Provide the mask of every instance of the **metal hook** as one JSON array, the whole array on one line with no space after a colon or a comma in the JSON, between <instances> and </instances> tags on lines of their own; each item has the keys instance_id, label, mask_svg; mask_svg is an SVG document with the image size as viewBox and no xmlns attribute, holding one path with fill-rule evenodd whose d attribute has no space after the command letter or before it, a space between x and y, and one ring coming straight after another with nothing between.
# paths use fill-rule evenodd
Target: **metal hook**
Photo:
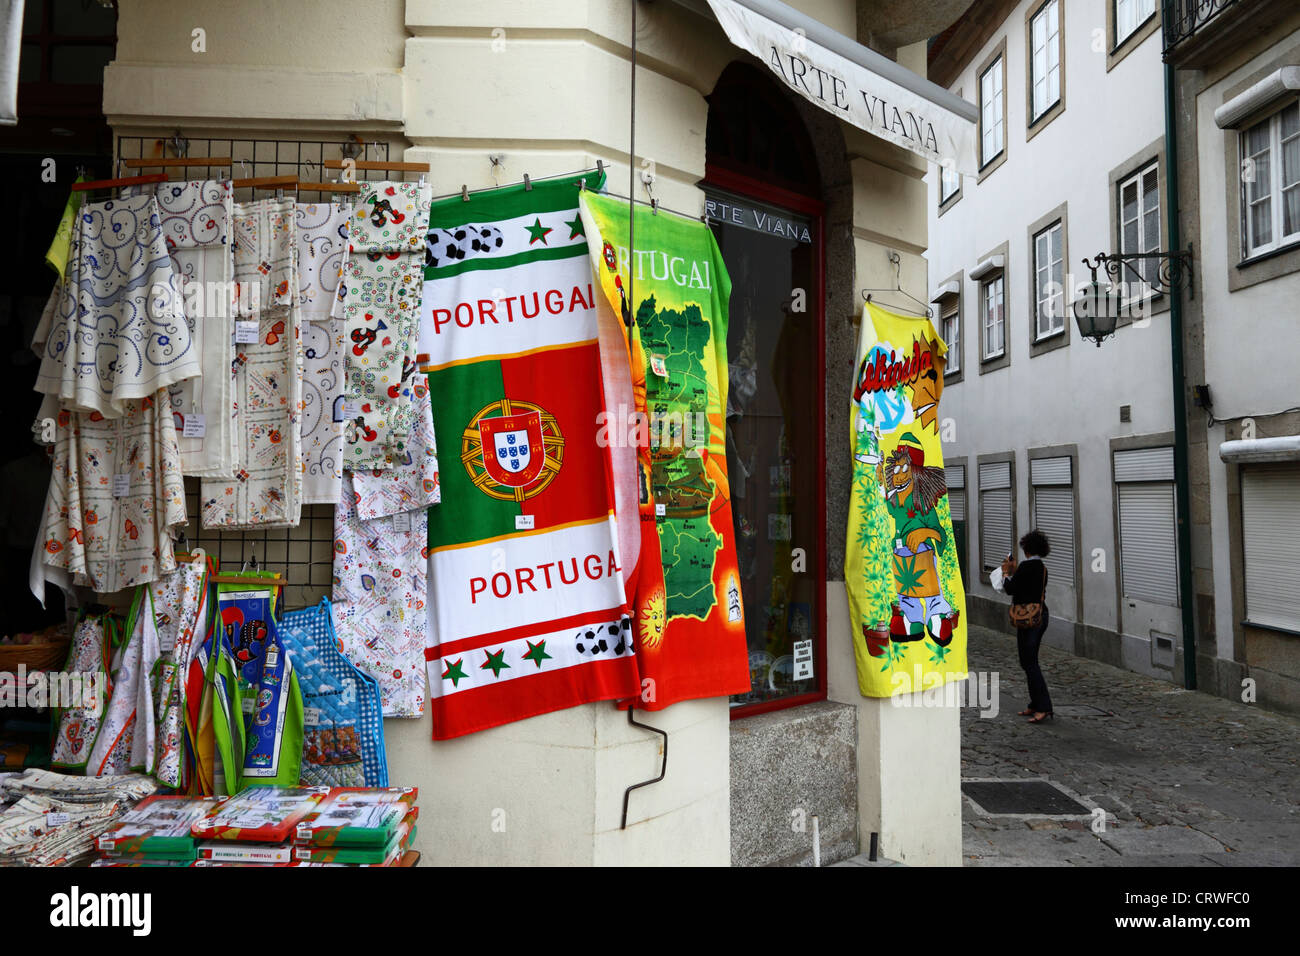
<instances>
[{"instance_id":1,"label":"metal hook","mask_svg":"<svg viewBox=\"0 0 1300 956\"><path fill-rule=\"evenodd\" d=\"M469 194L467 185L463 183L461 191L461 197L464 202L469 202L470 200Z\"/></svg>"},{"instance_id":2,"label":"metal hook","mask_svg":"<svg viewBox=\"0 0 1300 956\"><path fill-rule=\"evenodd\" d=\"M167 142L172 148L178 158L184 158L188 155L189 141L182 134L181 130L177 129L174 134Z\"/></svg>"},{"instance_id":3,"label":"metal hook","mask_svg":"<svg viewBox=\"0 0 1300 956\"><path fill-rule=\"evenodd\" d=\"M650 201L652 211L652 215L657 216L658 210L658 200L652 197Z\"/></svg>"},{"instance_id":4,"label":"metal hook","mask_svg":"<svg viewBox=\"0 0 1300 956\"><path fill-rule=\"evenodd\" d=\"M525 173L523 177L524 186L526 191L531 191L533 187L532 188L531 178L529 174Z\"/></svg>"}]
</instances>

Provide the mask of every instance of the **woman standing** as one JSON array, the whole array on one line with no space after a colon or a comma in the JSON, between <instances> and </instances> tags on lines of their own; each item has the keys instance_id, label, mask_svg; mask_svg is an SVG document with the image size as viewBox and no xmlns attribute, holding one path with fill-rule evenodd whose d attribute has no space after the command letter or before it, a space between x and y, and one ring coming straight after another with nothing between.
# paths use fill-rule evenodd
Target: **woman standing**
<instances>
[{"instance_id":1,"label":"woman standing","mask_svg":"<svg viewBox=\"0 0 1300 956\"><path fill-rule=\"evenodd\" d=\"M1045 590L1048 574L1042 558L1050 552L1050 544L1045 534L1033 529L1018 542L1026 558L1018 564L1009 553L990 582L1011 596L1013 606L1019 606L1019 616L1029 618L1030 624L1016 628L1020 664L1026 675L1030 698L1028 709L1019 712L1019 716L1029 716L1029 723L1041 723L1053 717L1051 698L1038 660L1041 643L1050 619L1045 599ZM1032 608L1036 603L1042 612L1035 615ZM1013 618L1018 614L1013 609Z\"/></svg>"}]
</instances>

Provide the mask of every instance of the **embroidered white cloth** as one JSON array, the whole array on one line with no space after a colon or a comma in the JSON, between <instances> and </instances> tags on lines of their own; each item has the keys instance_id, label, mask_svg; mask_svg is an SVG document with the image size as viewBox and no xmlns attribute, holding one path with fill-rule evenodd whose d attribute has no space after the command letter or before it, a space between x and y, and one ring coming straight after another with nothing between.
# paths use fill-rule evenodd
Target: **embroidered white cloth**
<instances>
[{"instance_id":1,"label":"embroidered white cloth","mask_svg":"<svg viewBox=\"0 0 1300 956\"><path fill-rule=\"evenodd\" d=\"M233 378L232 425L237 442L233 478L202 480L200 496L203 528L282 527L299 524L302 492L301 432L301 355L294 203L290 200L265 200L234 206L232 240L236 304L236 339ZM239 342L241 323L248 323L252 342Z\"/></svg>"},{"instance_id":2,"label":"embroidered white cloth","mask_svg":"<svg viewBox=\"0 0 1300 956\"><path fill-rule=\"evenodd\" d=\"M187 324L201 363L201 376L169 387L184 475L227 477L233 474L235 438L230 419L231 395L230 369L234 356L233 331L233 263L229 236L233 205L230 181L187 181L136 188L153 190L160 209L162 232L179 285ZM197 416L202 418L191 422L192 437L185 437L185 422Z\"/></svg>"},{"instance_id":3,"label":"embroidered white cloth","mask_svg":"<svg viewBox=\"0 0 1300 956\"><path fill-rule=\"evenodd\" d=\"M115 650L112 661L111 691L97 738L91 750L86 770L88 775L118 775L137 770L151 775L154 767L155 726L149 677L160 657L158 633L148 588L137 590L133 610L132 628L125 642Z\"/></svg>"},{"instance_id":4,"label":"embroidered white cloth","mask_svg":"<svg viewBox=\"0 0 1300 956\"><path fill-rule=\"evenodd\" d=\"M186 321L179 286L162 232L159 206L151 194L84 204L77 220L66 282L58 285L33 339L33 347L42 357L35 390L58 397L66 406L115 418L123 415L128 403L200 374L200 358Z\"/></svg>"},{"instance_id":5,"label":"embroidered white cloth","mask_svg":"<svg viewBox=\"0 0 1300 956\"><path fill-rule=\"evenodd\" d=\"M426 383L419 376L414 380L413 395L418 416L400 466L380 471L344 472L341 497L335 513L335 544L333 602L335 630L343 650L356 666L374 676L379 686L384 717L421 717L425 711L426 687L424 652L427 641L427 508L441 500L431 408Z\"/></svg>"},{"instance_id":6,"label":"embroidered white cloth","mask_svg":"<svg viewBox=\"0 0 1300 956\"><path fill-rule=\"evenodd\" d=\"M346 252L351 204L298 204L296 208L303 363L302 372L302 415L303 503L337 504L341 490L343 426L344 322L331 316Z\"/></svg>"},{"instance_id":7,"label":"embroidered white cloth","mask_svg":"<svg viewBox=\"0 0 1300 956\"><path fill-rule=\"evenodd\" d=\"M56 419L53 469L47 495L42 539L39 543L43 565L71 572L73 582L104 594L151 581L176 569L172 539L186 523L184 492L173 419L167 412L167 391L161 388L153 397L128 403L123 418L108 419L99 414L60 410Z\"/></svg>"}]
</instances>

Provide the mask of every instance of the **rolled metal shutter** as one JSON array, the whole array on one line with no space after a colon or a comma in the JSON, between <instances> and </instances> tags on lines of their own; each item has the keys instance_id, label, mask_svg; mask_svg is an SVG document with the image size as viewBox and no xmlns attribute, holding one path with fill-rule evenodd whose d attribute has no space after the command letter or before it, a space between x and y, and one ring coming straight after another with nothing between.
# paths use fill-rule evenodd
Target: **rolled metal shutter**
<instances>
[{"instance_id":1,"label":"rolled metal shutter","mask_svg":"<svg viewBox=\"0 0 1300 956\"><path fill-rule=\"evenodd\" d=\"M945 478L952 521L966 521L965 467L961 465L945 467Z\"/></svg>"},{"instance_id":2,"label":"rolled metal shutter","mask_svg":"<svg viewBox=\"0 0 1300 956\"><path fill-rule=\"evenodd\" d=\"M1068 455L1060 457L1033 459L1030 463L1031 474L1030 483L1035 486L1058 485L1072 485L1072 460Z\"/></svg>"},{"instance_id":3,"label":"rolled metal shutter","mask_svg":"<svg viewBox=\"0 0 1300 956\"><path fill-rule=\"evenodd\" d=\"M1164 605L1178 606L1177 551L1173 484L1164 482L1118 484L1117 489L1120 542L1120 562L1122 589L1125 596Z\"/></svg>"},{"instance_id":4,"label":"rolled metal shutter","mask_svg":"<svg viewBox=\"0 0 1300 956\"><path fill-rule=\"evenodd\" d=\"M1046 535L1050 545L1050 552L1043 560L1049 572L1049 579L1056 584L1074 585L1074 508L1073 489L1069 486L1049 486L1034 488L1034 527Z\"/></svg>"},{"instance_id":5,"label":"rolled metal shutter","mask_svg":"<svg viewBox=\"0 0 1300 956\"><path fill-rule=\"evenodd\" d=\"M1174 481L1174 459L1172 447L1165 446L1114 452L1114 475L1116 483L1138 481Z\"/></svg>"},{"instance_id":6,"label":"rolled metal shutter","mask_svg":"<svg viewBox=\"0 0 1300 956\"><path fill-rule=\"evenodd\" d=\"M981 561L984 571L997 566L1008 552L1014 553L1013 528L1013 498L1011 484L1011 466L1009 462L994 462L979 464L980 523L981 531Z\"/></svg>"},{"instance_id":7,"label":"rolled metal shutter","mask_svg":"<svg viewBox=\"0 0 1300 956\"><path fill-rule=\"evenodd\" d=\"M1300 632L1300 522L1300 464L1288 464L1280 467L1244 467L1241 473L1241 495L1246 617L1252 623Z\"/></svg>"}]
</instances>

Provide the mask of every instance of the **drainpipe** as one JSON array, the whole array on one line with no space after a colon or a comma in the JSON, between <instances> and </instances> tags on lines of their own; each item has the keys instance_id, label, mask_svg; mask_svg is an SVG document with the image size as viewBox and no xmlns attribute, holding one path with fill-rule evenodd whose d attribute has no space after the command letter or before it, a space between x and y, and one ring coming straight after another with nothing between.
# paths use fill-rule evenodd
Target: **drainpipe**
<instances>
[{"instance_id":1,"label":"drainpipe","mask_svg":"<svg viewBox=\"0 0 1300 956\"><path fill-rule=\"evenodd\" d=\"M1181 288L1170 292L1171 369L1173 390L1174 454L1179 592L1183 634L1184 686L1191 691L1197 688L1195 615L1193 604L1193 575L1191 551L1189 458L1183 345L1182 292ZM1164 65L1166 168L1169 249L1181 249L1179 222L1179 189L1176 111L1176 80L1174 66L1166 61ZM1165 47L1174 4L1166 2L1164 11ZM1188 281L1194 281L1194 273L1188 273Z\"/></svg>"}]
</instances>

